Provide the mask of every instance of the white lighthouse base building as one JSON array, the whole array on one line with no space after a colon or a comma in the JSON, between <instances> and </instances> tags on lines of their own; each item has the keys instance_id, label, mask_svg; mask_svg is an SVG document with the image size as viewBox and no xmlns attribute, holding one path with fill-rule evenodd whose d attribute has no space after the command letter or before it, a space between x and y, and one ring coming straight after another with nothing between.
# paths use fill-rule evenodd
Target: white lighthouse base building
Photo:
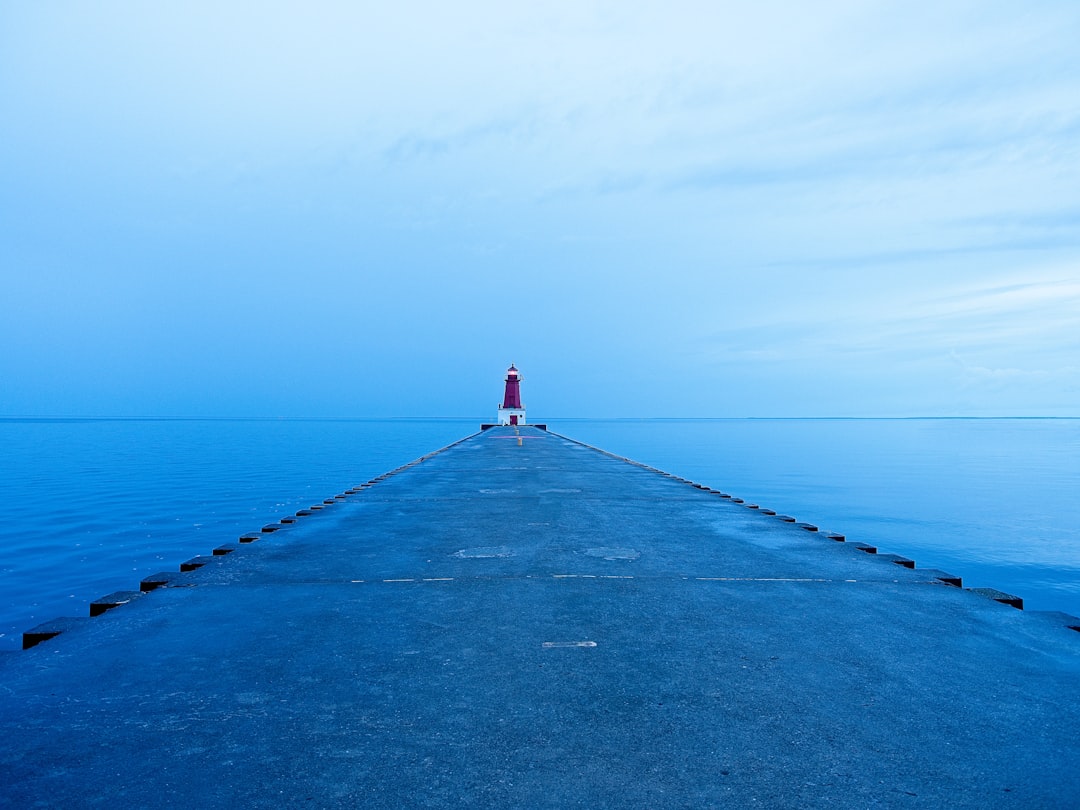
<instances>
[{"instance_id":1,"label":"white lighthouse base building","mask_svg":"<svg viewBox=\"0 0 1080 810\"><path fill-rule=\"evenodd\" d=\"M526 425L526 412L524 407L516 408L508 408L500 407L498 410L498 424L502 426L511 425Z\"/></svg>"}]
</instances>

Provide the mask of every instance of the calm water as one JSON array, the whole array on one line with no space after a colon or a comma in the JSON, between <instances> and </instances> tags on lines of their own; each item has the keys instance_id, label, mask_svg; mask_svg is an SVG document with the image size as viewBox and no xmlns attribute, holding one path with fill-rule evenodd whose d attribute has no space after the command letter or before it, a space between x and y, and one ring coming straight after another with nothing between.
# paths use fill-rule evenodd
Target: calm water
<instances>
[{"instance_id":1,"label":"calm water","mask_svg":"<svg viewBox=\"0 0 1080 810\"><path fill-rule=\"evenodd\" d=\"M23 630L58 615L85 615L89 601L112 591L136 588L141 577L167 569L261 525L476 431L480 419L398 420L0 420L0 507L4 516L5 553L0 558L0 647L17 648ZM552 430L679 474L913 559L921 566L943 568L964 577L965 584L995 587L1023 596L1029 609L1080 611L1080 420L547 420Z\"/></svg>"}]
</instances>

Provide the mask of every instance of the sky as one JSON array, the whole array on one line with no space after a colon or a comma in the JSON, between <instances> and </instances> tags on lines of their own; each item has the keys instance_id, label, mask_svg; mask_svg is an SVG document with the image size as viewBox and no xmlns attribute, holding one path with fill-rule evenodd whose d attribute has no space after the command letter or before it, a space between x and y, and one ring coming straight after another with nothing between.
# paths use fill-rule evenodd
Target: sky
<instances>
[{"instance_id":1,"label":"sky","mask_svg":"<svg viewBox=\"0 0 1080 810\"><path fill-rule=\"evenodd\" d=\"M631 2L463 3L66 1L0 2L0 416L381 417L494 416L508 364L518 364L530 420L564 417L1080 416L1080 5L1075 0L891 2Z\"/></svg>"}]
</instances>

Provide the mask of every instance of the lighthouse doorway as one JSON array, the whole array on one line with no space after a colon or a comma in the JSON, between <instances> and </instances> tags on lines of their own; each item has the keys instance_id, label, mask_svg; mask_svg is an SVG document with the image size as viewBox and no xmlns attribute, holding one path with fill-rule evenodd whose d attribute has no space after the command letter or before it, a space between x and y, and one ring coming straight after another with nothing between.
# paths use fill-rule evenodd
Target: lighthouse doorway
<instances>
[{"instance_id":1,"label":"lighthouse doorway","mask_svg":"<svg viewBox=\"0 0 1080 810\"><path fill-rule=\"evenodd\" d=\"M511 414L510 417L510 423L513 427L518 425L518 415L516 414Z\"/></svg>"}]
</instances>

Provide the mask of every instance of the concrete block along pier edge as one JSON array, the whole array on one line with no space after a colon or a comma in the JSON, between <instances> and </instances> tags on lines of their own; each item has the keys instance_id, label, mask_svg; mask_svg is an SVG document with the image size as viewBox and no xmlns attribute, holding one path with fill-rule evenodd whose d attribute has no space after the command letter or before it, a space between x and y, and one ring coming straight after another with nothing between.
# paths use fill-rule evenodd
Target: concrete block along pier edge
<instances>
[{"instance_id":1,"label":"concrete block along pier edge","mask_svg":"<svg viewBox=\"0 0 1080 810\"><path fill-rule=\"evenodd\" d=\"M148 578L140 591L119 591L95 602L97 617L55 624L56 635L28 650L0 657L0 806L621 807L1068 807L1080 804L1080 637L1068 616L1030 613L957 587L951 574L923 569L763 508L532 427L494 427L187 562L184 571Z\"/></svg>"}]
</instances>

